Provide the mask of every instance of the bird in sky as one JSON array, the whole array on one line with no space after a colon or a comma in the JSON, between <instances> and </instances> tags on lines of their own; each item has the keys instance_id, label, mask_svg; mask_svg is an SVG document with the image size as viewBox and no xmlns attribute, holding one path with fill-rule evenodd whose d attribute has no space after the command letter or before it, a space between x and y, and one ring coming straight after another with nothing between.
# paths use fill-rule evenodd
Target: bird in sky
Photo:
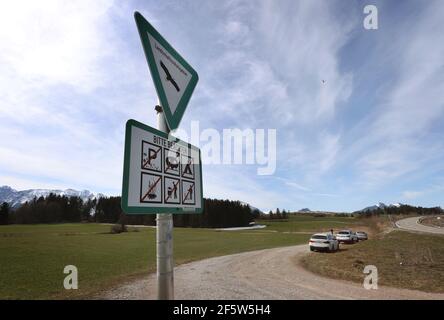
<instances>
[{"instance_id":1,"label":"bird in sky","mask_svg":"<svg viewBox=\"0 0 444 320\"><path fill-rule=\"evenodd\" d=\"M178 93L180 90L180 89L178 85L172 77L169 71L165 65L162 61L163 60L160 60L160 64L165 73L166 77L166 80L170 82L174 86Z\"/></svg>"},{"instance_id":2,"label":"bird in sky","mask_svg":"<svg viewBox=\"0 0 444 320\"><path fill-rule=\"evenodd\" d=\"M326 80L322 80L321 79L322 83L326 83Z\"/></svg>"}]
</instances>

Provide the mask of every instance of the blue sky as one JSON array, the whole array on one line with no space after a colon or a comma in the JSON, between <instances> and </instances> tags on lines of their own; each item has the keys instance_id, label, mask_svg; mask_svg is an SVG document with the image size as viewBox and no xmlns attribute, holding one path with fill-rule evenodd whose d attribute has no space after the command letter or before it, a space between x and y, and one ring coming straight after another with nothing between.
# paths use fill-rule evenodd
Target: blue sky
<instances>
[{"instance_id":1,"label":"blue sky","mask_svg":"<svg viewBox=\"0 0 444 320\"><path fill-rule=\"evenodd\" d=\"M380 201L390 203L399 202L425 206L444 206L444 35L442 31L443 1L263 1L193 1L12 1L2 5L0 16L0 185L9 185L17 189L40 188L76 188L116 195L121 193L124 129L125 121L131 118L156 126L154 109L157 99L142 49L133 16L135 10L141 12L187 60L197 70L200 79L181 124L182 129L189 132L191 121L199 121L200 128L277 129L277 170L273 176L258 176L256 165L203 165L204 196L242 200L265 210L278 207L293 210L305 207L337 211L352 211ZM363 29L363 7L368 4L377 5L379 15L379 30Z\"/></svg>"}]
</instances>

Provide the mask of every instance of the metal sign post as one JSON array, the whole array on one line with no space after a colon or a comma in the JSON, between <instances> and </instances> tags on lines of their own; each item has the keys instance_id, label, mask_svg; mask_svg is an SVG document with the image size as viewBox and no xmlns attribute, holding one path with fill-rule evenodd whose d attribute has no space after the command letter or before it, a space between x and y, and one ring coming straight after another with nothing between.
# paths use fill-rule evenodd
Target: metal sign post
<instances>
[{"instance_id":1,"label":"metal sign post","mask_svg":"<svg viewBox=\"0 0 444 320\"><path fill-rule=\"evenodd\" d=\"M159 300L174 300L174 271L173 248L173 221L172 214L156 214L156 241L157 263L157 296ZM157 113L157 126L159 130L168 134L170 130L167 126L162 107L158 105L155 109Z\"/></svg>"},{"instance_id":2,"label":"metal sign post","mask_svg":"<svg viewBox=\"0 0 444 320\"><path fill-rule=\"evenodd\" d=\"M159 104L155 109L157 113L157 130L132 119L128 120L126 124L124 162L121 209L127 214L156 214L156 232L158 299L166 300L174 299L174 285L173 236L173 221L172 214L183 214L202 213L203 209L202 174L201 157L200 150L189 143L170 136L169 131L177 128L183 115L198 80L198 74L184 59L154 28L140 13L135 12L135 19L144 51L159 99Z\"/></svg>"}]
</instances>

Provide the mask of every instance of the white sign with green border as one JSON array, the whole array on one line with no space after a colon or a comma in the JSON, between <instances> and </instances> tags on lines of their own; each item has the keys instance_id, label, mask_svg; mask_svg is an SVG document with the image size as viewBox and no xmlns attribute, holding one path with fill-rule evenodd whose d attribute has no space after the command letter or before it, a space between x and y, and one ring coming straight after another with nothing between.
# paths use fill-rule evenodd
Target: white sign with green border
<instances>
[{"instance_id":1,"label":"white sign with green border","mask_svg":"<svg viewBox=\"0 0 444 320\"><path fill-rule=\"evenodd\" d=\"M198 74L154 28L140 13L135 12L135 18L145 54L158 96L159 100L164 112L166 121L171 131L178 127L191 96L198 81Z\"/></svg>"},{"instance_id":2,"label":"white sign with green border","mask_svg":"<svg viewBox=\"0 0 444 320\"><path fill-rule=\"evenodd\" d=\"M200 150L196 147L179 139L169 136L165 133L131 119L126 123L123 183L122 194L122 209L129 214L168 213L202 213L203 201L201 163Z\"/></svg>"}]
</instances>

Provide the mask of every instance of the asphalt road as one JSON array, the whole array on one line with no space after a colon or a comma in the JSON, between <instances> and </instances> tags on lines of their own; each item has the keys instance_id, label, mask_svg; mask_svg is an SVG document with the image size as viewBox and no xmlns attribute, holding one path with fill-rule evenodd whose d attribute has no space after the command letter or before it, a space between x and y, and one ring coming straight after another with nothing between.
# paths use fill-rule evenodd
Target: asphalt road
<instances>
[{"instance_id":1,"label":"asphalt road","mask_svg":"<svg viewBox=\"0 0 444 320\"><path fill-rule=\"evenodd\" d=\"M295 246L270 249L212 258L181 265L175 268L175 299L182 299L303 299L444 299L444 294L434 294L411 290L382 287L376 290L365 290L361 284L326 278L314 274L301 267L298 262L300 257L309 252L308 245ZM156 299L156 277L154 273L144 279L136 280L113 289L101 295L98 299Z\"/></svg>"},{"instance_id":2,"label":"asphalt road","mask_svg":"<svg viewBox=\"0 0 444 320\"><path fill-rule=\"evenodd\" d=\"M427 226L420 224L418 220L421 218L419 217L411 217L413 218L408 218L400 220L396 222L396 226L401 229L411 231L427 233L439 234L444 235L444 228L442 228Z\"/></svg>"}]
</instances>

